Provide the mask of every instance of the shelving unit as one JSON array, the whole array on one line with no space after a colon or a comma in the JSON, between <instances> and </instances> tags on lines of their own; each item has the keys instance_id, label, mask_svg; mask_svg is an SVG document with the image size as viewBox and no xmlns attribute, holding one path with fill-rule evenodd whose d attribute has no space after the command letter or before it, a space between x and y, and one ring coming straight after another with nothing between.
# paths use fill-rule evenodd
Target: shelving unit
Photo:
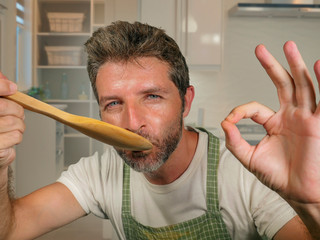
<instances>
[{"instance_id":1,"label":"shelving unit","mask_svg":"<svg viewBox=\"0 0 320 240\"><path fill-rule=\"evenodd\" d=\"M74 58L77 55L68 56L66 52L60 51L53 52L56 62L49 64L48 57L45 47L50 46L57 50L62 46L67 48L80 47L84 49L84 44L94 31L99 27L105 24L105 0L36 0L35 5L34 26L33 69L34 85L42 88L48 92L46 102L50 104L63 104L67 105L66 111L75 114L99 119L99 112L97 104L92 91L86 68L86 56L83 49L79 59ZM103 148L103 144L80 133L69 127L65 126L64 131L64 151L65 167L78 161L81 157L91 155L97 151L102 154ZM53 22L57 25L57 30L53 31L48 17L48 13L58 13L57 15L63 17ZM79 24L79 19L69 20L70 14L85 15L79 31L79 25L72 28L72 24ZM67 81L67 87L62 86L62 80L64 74ZM67 89L67 94L66 98L62 93ZM71 61L66 61L65 57L71 58ZM72 51L71 54L76 54ZM66 62L70 64L63 64Z\"/></svg>"}]
</instances>

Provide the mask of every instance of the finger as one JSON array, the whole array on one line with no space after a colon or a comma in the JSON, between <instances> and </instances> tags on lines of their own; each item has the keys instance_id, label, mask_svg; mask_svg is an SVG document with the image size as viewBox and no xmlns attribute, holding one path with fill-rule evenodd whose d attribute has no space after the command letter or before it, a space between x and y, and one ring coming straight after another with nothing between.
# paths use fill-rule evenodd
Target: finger
<instances>
[{"instance_id":1,"label":"finger","mask_svg":"<svg viewBox=\"0 0 320 240\"><path fill-rule=\"evenodd\" d=\"M246 168L250 169L250 160L254 151L255 147L250 145L247 141L242 138L240 132L236 126L236 124L242 119L246 118L250 118L254 121L260 124L264 125L275 113L269 108L256 102L253 102L239 106L232 110L225 120L221 124L222 128L225 132L226 146L240 161Z\"/></svg>"},{"instance_id":2,"label":"finger","mask_svg":"<svg viewBox=\"0 0 320 240\"><path fill-rule=\"evenodd\" d=\"M296 45L293 41L287 41L284 46L284 52L290 68L294 83L296 87L296 91L297 107L308 107L313 113L316 107L314 88L312 80L307 68L301 55Z\"/></svg>"},{"instance_id":3,"label":"finger","mask_svg":"<svg viewBox=\"0 0 320 240\"><path fill-rule=\"evenodd\" d=\"M17 130L21 132L22 134L25 130L25 125L23 120L19 118L11 116L0 117L0 133L4 133L13 131Z\"/></svg>"},{"instance_id":4,"label":"finger","mask_svg":"<svg viewBox=\"0 0 320 240\"><path fill-rule=\"evenodd\" d=\"M0 98L0 116L3 116L10 115L18 117L22 119L24 119L24 108L20 105L14 102L4 98Z\"/></svg>"},{"instance_id":5,"label":"finger","mask_svg":"<svg viewBox=\"0 0 320 240\"><path fill-rule=\"evenodd\" d=\"M292 77L290 75L282 66L267 50L264 45L258 45L255 50L256 56L267 73L275 85L277 89L280 105L281 106L289 104L295 104L296 101L294 93L295 93L295 87L293 83Z\"/></svg>"},{"instance_id":6,"label":"finger","mask_svg":"<svg viewBox=\"0 0 320 240\"><path fill-rule=\"evenodd\" d=\"M319 88L320 86L320 60L319 60L315 62L314 66L314 70L317 80L319 84ZM320 88L319 89L320 91Z\"/></svg>"},{"instance_id":7,"label":"finger","mask_svg":"<svg viewBox=\"0 0 320 240\"><path fill-rule=\"evenodd\" d=\"M314 70L316 78L318 82L318 88L320 92L320 60L319 60L315 62L314 66ZM317 110L316 108L315 114L319 116L320 114L320 103L318 103Z\"/></svg>"},{"instance_id":8,"label":"finger","mask_svg":"<svg viewBox=\"0 0 320 240\"><path fill-rule=\"evenodd\" d=\"M14 94L17 90L17 85L11 81L6 78L1 72L0 75L0 96L5 96Z\"/></svg>"},{"instance_id":9,"label":"finger","mask_svg":"<svg viewBox=\"0 0 320 240\"><path fill-rule=\"evenodd\" d=\"M10 148L18 144L22 141L23 135L23 134L21 131L17 130L13 131L4 133L0 133L0 150L4 150L5 149Z\"/></svg>"},{"instance_id":10,"label":"finger","mask_svg":"<svg viewBox=\"0 0 320 240\"><path fill-rule=\"evenodd\" d=\"M249 169L251 156L256 146L252 146L246 141L242 138L240 132L234 123L228 121L228 119L225 119L221 124L222 129L225 133L226 146L229 150L245 167Z\"/></svg>"},{"instance_id":11,"label":"finger","mask_svg":"<svg viewBox=\"0 0 320 240\"><path fill-rule=\"evenodd\" d=\"M259 124L263 125L275 114L273 110L257 102L249 102L251 103L244 104L233 109L227 117L226 119L230 122L235 124L236 123L240 121L241 119L245 119L249 118L253 120L255 122Z\"/></svg>"}]
</instances>

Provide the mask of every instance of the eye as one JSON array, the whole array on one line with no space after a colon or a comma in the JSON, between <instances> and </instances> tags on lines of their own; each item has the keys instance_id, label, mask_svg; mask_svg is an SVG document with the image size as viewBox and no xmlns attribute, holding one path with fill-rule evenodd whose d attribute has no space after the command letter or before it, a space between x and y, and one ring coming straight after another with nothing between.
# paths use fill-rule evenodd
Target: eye
<instances>
[{"instance_id":1,"label":"eye","mask_svg":"<svg viewBox=\"0 0 320 240\"><path fill-rule=\"evenodd\" d=\"M119 101L114 101L107 103L105 106L105 110L110 110L118 106L120 103Z\"/></svg>"},{"instance_id":2,"label":"eye","mask_svg":"<svg viewBox=\"0 0 320 240\"><path fill-rule=\"evenodd\" d=\"M112 102L107 104L107 107L117 106L116 105L120 103L118 101L114 101Z\"/></svg>"},{"instance_id":3,"label":"eye","mask_svg":"<svg viewBox=\"0 0 320 240\"><path fill-rule=\"evenodd\" d=\"M160 96L155 94L152 94L148 95L148 98L151 99L156 99L160 98Z\"/></svg>"}]
</instances>

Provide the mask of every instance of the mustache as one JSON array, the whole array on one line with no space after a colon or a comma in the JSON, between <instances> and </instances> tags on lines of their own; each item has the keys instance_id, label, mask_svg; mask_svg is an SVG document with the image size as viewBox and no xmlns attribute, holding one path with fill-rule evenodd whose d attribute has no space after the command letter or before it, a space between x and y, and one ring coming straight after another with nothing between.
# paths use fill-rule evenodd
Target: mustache
<instances>
[{"instance_id":1,"label":"mustache","mask_svg":"<svg viewBox=\"0 0 320 240\"><path fill-rule=\"evenodd\" d=\"M153 137L148 133L142 130L135 131L129 130L130 131L145 138L150 141L151 145L152 143L153 147L155 147L159 148L161 146L161 142ZM127 153L128 155L129 151L132 155L133 153L135 157L141 157L145 156L145 153L142 153L142 151L135 151L127 150L115 147L114 147L118 153L122 155L123 154Z\"/></svg>"},{"instance_id":2,"label":"mustache","mask_svg":"<svg viewBox=\"0 0 320 240\"><path fill-rule=\"evenodd\" d=\"M132 131L132 132L145 138L151 142L153 146L158 147L160 146L160 144L159 140L155 139L148 133L142 130L137 130L139 131Z\"/></svg>"}]
</instances>

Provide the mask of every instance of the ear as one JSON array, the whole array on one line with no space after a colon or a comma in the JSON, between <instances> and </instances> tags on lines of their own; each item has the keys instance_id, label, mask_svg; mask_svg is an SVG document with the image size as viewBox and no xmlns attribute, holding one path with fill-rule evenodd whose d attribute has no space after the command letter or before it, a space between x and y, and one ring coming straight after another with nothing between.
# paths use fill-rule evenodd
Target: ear
<instances>
[{"instance_id":1,"label":"ear","mask_svg":"<svg viewBox=\"0 0 320 240\"><path fill-rule=\"evenodd\" d=\"M183 118L187 117L190 111L193 99L194 99L195 93L194 88L193 86L189 86L187 89L185 96L184 95L185 105L183 114Z\"/></svg>"}]
</instances>

